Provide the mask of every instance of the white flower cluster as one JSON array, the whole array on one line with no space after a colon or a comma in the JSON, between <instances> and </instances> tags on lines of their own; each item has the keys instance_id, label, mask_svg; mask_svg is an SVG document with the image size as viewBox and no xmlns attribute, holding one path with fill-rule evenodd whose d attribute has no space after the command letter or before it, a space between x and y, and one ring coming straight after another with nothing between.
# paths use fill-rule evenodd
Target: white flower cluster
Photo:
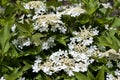
<instances>
[{"instance_id":1,"label":"white flower cluster","mask_svg":"<svg viewBox=\"0 0 120 80\"><path fill-rule=\"evenodd\" d=\"M61 12L58 12L59 15L69 15L73 17L80 16L78 15L82 14L86 12L85 10L81 8L81 4L78 4L80 5L73 7L75 6L70 6L70 7L66 9Z\"/></svg>"},{"instance_id":2,"label":"white flower cluster","mask_svg":"<svg viewBox=\"0 0 120 80\"><path fill-rule=\"evenodd\" d=\"M64 24L60 19L60 16L59 16L55 14L49 14L45 15L41 15L37 17L37 20L36 18L34 25L33 23L34 29L35 30L39 30L41 32L46 31L44 32L48 32L49 29L54 32L58 30L62 33L65 33L67 29L66 28Z\"/></svg>"},{"instance_id":3,"label":"white flower cluster","mask_svg":"<svg viewBox=\"0 0 120 80\"><path fill-rule=\"evenodd\" d=\"M29 2L24 4L24 8L29 10L33 10L31 9L35 10L35 14L44 14L46 11L46 5L41 1L31 1Z\"/></svg>"},{"instance_id":4,"label":"white flower cluster","mask_svg":"<svg viewBox=\"0 0 120 80\"><path fill-rule=\"evenodd\" d=\"M57 44L54 43L54 39L55 38L51 37L50 38L49 37L47 41L42 43L42 50L46 50L50 48L51 48Z\"/></svg>"},{"instance_id":5,"label":"white flower cluster","mask_svg":"<svg viewBox=\"0 0 120 80\"><path fill-rule=\"evenodd\" d=\"M118 69L115 71L115 76L113 76L112 74L109 73L107 73L107 75L106 75L106 80L120 80L120 75L117 74L120 74L120 70L118 71ZM116 76L116 77L115 77Z\"/></svg>"},{"instance_id":6,"label":"white flower cluster","mask_svg":"<svg viewBox=\"0 0 120 80\"><path fill-rule=\"evenodd\" d=\"M92 44L93 40L91 42L91 40L89 41L90 36L91 38L96 35L98 35L98 32L100 32L95 29L97 28L91 29L90 27L86 29L85 26L83 29L79 29L82 31L78 32L73 32L74 35L75 33L75 37L69 39L72 41L68 44L69 50L64 50L66 51L60 50L59 51L52 53L52 54L45 62L35 63L34 64L33 68L33 72L39 72L37 71L41 70L45 73L49 75L51 75L56 72L58 72L62 70L64 70L69 76L73 76L74 74L74 72L83 72L87 71L89 64L91 64L94 60L95 59L91 59L90 56L94 55L91 53L95 53L96 48L97 50L96 46L92 45L91 46L89 45ZM48 42L44 44L47 44L47 48L45 45L44 49L48 49L49 48L48 43L50 41L53 45L54 40L50 40L48 41L46 41ZM84 40L89 40L85 42L88 42L88 44L83 44ZM91 47L86 47L89 46ZM35 67L37 68L34 68Z\"/></svg>"},{"instance_id":7,"label":"white flower cluster","mask_svg":"<svg viewBox=\"0 0 120 80\"><path fill-rule=\"evenodd\" d=\"M68 44L69 49L72 50L76 51L80 53L85 53L91 55L92 55L92 53L96 52L94 51L98 49L97 48L95 45L91 45L93 42L93 36L98 35L99 31L97 31L97 28L93 28L92 30L89 26L86 30L85 25L82 30L82 28L80 28L80 32L75 31L75 32L72 33L75 35L75 36L71 38L70 39L71 42Z\"/></svg>"},{"instance_id":8,"label":"white flower cluster","mask_svg":"<svg viewBox=\"0 0 120 80\"><path fill-rule=\"evenodd\" d=\"M20 49L23 49L24 46L30 46L31 44L30 38L25 39L24 37L19 37L18 39L14 39L12 42L14 45Z\"/></svg>"},{"instance_id":9,"label":"white flower cluster","mask_svg":"<svg viewBox=\"0 0 120 80\"><path fill-rule=\"evenodd\" d=\"M83 53L84 54L80 54L74 51L69 51L71 52L60 50L59 51L52 53L52 54L48 59L47 61L43 63L40 61L39 64L36 62L34 64L32 67L33 67L33 72L39 72L37 71L41 70L45 73L49 75L53 75L52 74L60 71L63 70L70 76L72 76L75 74L72 72L81 72L79 71L83 72L87 71L88 65L94 61L94 60L89 58L88 56ZM71 55L71 57L68 56Z\"/></svg>"}]
</instances>

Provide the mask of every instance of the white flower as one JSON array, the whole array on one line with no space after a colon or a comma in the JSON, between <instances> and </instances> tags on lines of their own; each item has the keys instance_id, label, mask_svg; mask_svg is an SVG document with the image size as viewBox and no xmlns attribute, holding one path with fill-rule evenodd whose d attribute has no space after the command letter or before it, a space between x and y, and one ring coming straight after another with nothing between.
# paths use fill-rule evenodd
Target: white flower
<instances>
[{"instance_id":1,"label":"white flower","mask_svg":"<svg viewBox=\"0 0 120 80\"><path fill-rule=\"evenodd\" d=\"M43 42L42 46L42 50L49 50L47 49L51 48L56 45L54 42L55 39L52 37L51 37L45 42Z\"/></svg>"},{"instance_id":2,"label":"white flower","mask_svg":"<svg viewBox=\"0 0 120 80\"><path fill-rule=\"evenodd\" d=\"M111 74L107 73L106 78L106 80L115 80L114 76Z\"/></svg>"},{"instance_id":3,"label":"white flower","mask_svg":"<svg viewBox=\"0 0 120 80\"><path fill-rule=\"evenodd\" d=\"M98 35L99 31L97 30L93 30L93 33L94 35Z\"/></svg>"},{"instance_id":4,"label":"white flower","mask_svg":"<svg viewBox=\"0 0 120 80\"><path fill-rule=\"evenodd\" d=\"M109 67L107 68L112 68L113 66L112 62L110 61L108 61L106 65Z\"/></svg>"},{"instance_id":5,"label":"white flower","mask_svg":"<svg viewBox=\"0 0 120 80\"><path fill-rule=\"evenodd\" d=\"M120 70L118 69L117 68L115 72L114 72L116 76L120 76Z\"/></svg>"},{"instance_id":6,"label":"white flower","mask_svg":"<svg viewBox=\"0 0 120 80\"><path fill-rule=\"evenodd\" d=\"M80 71L79 64L75 64L74 68L73 66L72 68L74 72L79 72Z\"/></svg>"},{"instance_id":7,"label":"white flower","mask_svg":"<svg viewBox=\"0 0 120 80\"><path fill-rule=\"evenodd\" d=\"M32 18L32 20L36 20L37 19L39 15L34 15Z\"/></svg>"},{"instance_id":8,"label":"white flower","mask_svg":"<svg viewBox=\"0 0 120 80\"><path fill-rule=\"evenodd\" d=\"M14 32L15 32L16 27L15 23L11 28L11 31Z\"/></svg>"},{"instance_id":9,"label":"white flower","mask_svg":"<svg viewBox=\"0 0 120 80\"><path fill-rule=\"evenodd\" d=\"M51 67L46 67L44 66L42 70L44 70L42 71L46 73L49 72L50 68Z\"/></svg>"},{"instance_id":10,"label":"white flower","mask_svg":"<svg viewBox=\"0 0 120 80\"><path fill-rule=\"evenodd\" d=\"M74 75L73 71L69 70L67 71L66 71L69 76L74 76Z\"/></svg>"},{"instance_id":11,"label":"white flower","mask_svg":"<svg viewBox=\"0 0 120 80\"><path fill-rule=\"evenodd\" d=\"M23 43L23 46L30 46L31 43L29 37L28 40Z\"/></svg>"},{"instance_id":12,"label":"white flower","mask_svg":"<svg viewBox=\"0 0 120 80\"><path fill-rule=\"evenodd\" d=\"M82 42L83 46L87 46L93 43L93 38L91 37L87 40L83 40Z\"/></svg>"},{"instance_id":13,"label":"white flower","mask_svg":"<svg viewBox=\"0 0 120 80\"><path fill-rule=\"evenodd\" d=\"M70 43L69 42L68 46L70 50L73 50L74 48L74 44Z\"/></svg>"},{"instance_id":14,"label":"white flower","mask_svg":"<svg viewBox=\"0 0 120 80\"><path fill-rule=\"evenodd\" d=\"M76 35L80 34L76 31L73 31L72 34Z\"/></svg>"},{"instance_id":15,"label":"white flower","mask_svg":"<svg viewBox=\"0 0 120 80\"><path fill-rule=\"evenodd\" d=\"M107 23L105 26L106 31L107 30L109 29L109 25Z\"/></svg>"},{"instance_id":16,"label":"white flower","mask_svg":"<svg viewBox=\"0 0 120 80\"><path fill-rule=\"evenodd\" d=\"M43 42L42 46L42 50L45 50L49 49L48 42Z\"/></svg>"},{"instance_id":17,"label":"white flower","mask_svg":"<svg viewBox=\"0 0 120 80\"><path fill-rule=\"evenodd\" d=\"M32 65L32 67L33 71L31 72L36 72L37 74L40 70L39 65L38 63L34 63L34 65Z\"/></svg>"},{"instance_id":18,"label":"white flower","mask_svg":"<svg viewBox=\"0 0 120 80\"><path fill-rule=\"evenodd\" d=\"M113 7L109 4L111 3L102 3L102 6L105 8L111 8Z\"/></svg>"},{"instance_id":19,"label":"white flower","mask_svg":"<svg viewBox=\"0 0 120 80\"><path fill-rule=\"evenodd\" d=\"M1 80L7 80L2 76L0 79Z\"/></svg>"},{"instance_id":20,"label":"white flower","mask_svg":"<svg viewBox=\"0 0 120 80\"><path fill-rule=\"evenodd\" d=\"M97 51L97 47L94 45L95 46L90 46L90 48L88 48L87 53L92 54L96 49Z\"/></svg>"}]
</instances>

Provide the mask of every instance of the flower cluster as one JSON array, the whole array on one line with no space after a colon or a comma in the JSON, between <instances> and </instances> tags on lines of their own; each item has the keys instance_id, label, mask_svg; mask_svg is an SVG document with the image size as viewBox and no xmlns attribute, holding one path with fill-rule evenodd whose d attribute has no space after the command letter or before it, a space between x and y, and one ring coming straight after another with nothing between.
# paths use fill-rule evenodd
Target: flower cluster
<instances>
[{"instance_id":1,"label":"flower cluster","mask_svg":"<svg viewBox=\"0 0 120 80\"><path fill-rule=\"evenodd\" d=\"M73 17L80 16L78 15L82 14L86 12L85 10L81 8L81 4L77 4L79 5L74 7L74 6L69 7L69 8L62 11L63 12L58 12L59 15L69 15Z\"/></svg>"},{"instance_id":2,"label":"flower cluster","mask_svg":"<svg viewBox=\"0 0 120 80\"><path fill-rule=\"evenodd\" d=\"M31 44L30 38L26 38L23 36L19 37L17 38L19 39L14 39L12 42L14 45L20 49L23 49L23 47L28 46L32 45Z\"/></svg>"},{"instance_id":3,"label":"flower cluster","mask_svg":"<svg viewBox=\"0 0 120 80\"><path fill-rule=\"evenodd\" d=\"M80 54L74 51L69 51L71 52L60 50L59 51L52 53L52 54L45 62L41 62L41 61L38 63L39 62L35 60L35 62L33 66L33 72L39 72L37 71L41 70L45 73L49 75L53 75L52 74L60 71L63 70L70 76L72 76L75 74L72 72L79 72L79 71L83 72L87 71L88 65L92 63L94 60L89 58L88 56L83 53L84 54Z\"/></svg>"},{"instance_id":4,"label":"flower cluster","mask_svg":"<svg viewBox=\"0 0 120 80\"><path fill-rule=\"evenodd\" d=\"M36 11L35 12L35 14L44 14L46 11L46 5L41 1L31 1L29 2L24 4L25 9L32 10Z\"/></svg>"},{"instance_id":5,"label":"flower cluster","mask_svg":"<svg viewBox=\"0 0 120 80\"><path fill-rule=\"evenodd\" d=\"M70 43L68 45L69 49L72 50L76 51L80 53L85 53L90 55L94 53L95 51L96 49L97 51L97 47L95 45L91 45L93 42L93 36L98 35L99 31L98 32L97 28L93 28L93 29L90 28L91 26L86 29L84 25L82 30L82 28L80 28L80 32L74 31L73 33L75 36L71 38L70 39Z\"/></svg>"},{"instance_id":6,"label":"flower cluster","mask_svg":"<svg viewBox=\"0 0 120 80\"><path fill-rule=\"evenodd\" d=\"M66 28L64 24L60 19L60 16L59 16L55 14L45 14L47 15L42 15L38 16L36 20L35 19L35 23L33 23L34 29L35 30L39 30L41 32L45 32L43 31L48 32L49 29L54 32L58 30L62 33L65 33L66 32Z\"/></svg>"},{"instance_id":7,"label":"flower cluster","mask_svg":"<svg viewBox=\"0 0 120 80\"><path fill-rule=\"evenodd\" d=\"M89 64L90 64L95 60L90 58L90 57L92 54L91 55L89 54L95 52L96 48L97 50L96 46L91 46L89 45L92 44L93 40L91 42L91 40L89 41L90 36L91 38L96 35L98 35L98 32L96 28L92 29L89 27L87 30L84 26L83 29L80 29L80 32L73 32L75 35L75 37L69 39L72 41L68 44L69 50L65 50L65 51L60 49L59 51L52 53L52 55L44 62L40 62L39 64L36 62L34 63L33 68L33 72L39 72L37 71L41 70L47 74L49 75L53 75L52 74L60 71L63 70L70 76L72 76L75 74L72 72L86 72L88 68ZM44 43L43 42L44 46L46 45L45 44L48 46L49 47L46 47L43 48L46 49L50 47L48 45L49 43L49 42L53 44L54 40L48 40L47 43ZM83 43L86 39L87 44ZM90 46L90 49L89 47L88 47L86 46ZM34 68L35 67L37 68Z\"/></svg>"}]
</instances>

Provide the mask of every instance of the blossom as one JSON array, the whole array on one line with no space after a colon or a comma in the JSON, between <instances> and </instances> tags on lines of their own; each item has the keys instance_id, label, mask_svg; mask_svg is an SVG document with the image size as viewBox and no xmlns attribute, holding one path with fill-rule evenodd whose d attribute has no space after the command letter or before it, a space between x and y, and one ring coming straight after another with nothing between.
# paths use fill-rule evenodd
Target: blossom
<instances>
[{"instance_id":1,"label":"blossom","mask_svg":"<svg viewBox=\"0 0 120 80\"><path fill-rule=\"evenodd\" d=\"M111 61L108 61L106 65L108 66L108 68L114 67L113 66L113 65Z\"/></svg>"},{"instance_id":2,"label":"blossom","mask_svg":"<svg viewBox=\"0 0 120 80\"><path fill-rule=\"evenodd\" d=\"M50 37L47 41L42 43L42 50L49 50L47 49L51 48L56 45L54 42L55 39L52 37Z\"/></svg>"},{"instance_id":3,"label":"blossom","mask_svg":"<svg viewBox=\"0 0 120 80\"><path fill-rule=\"evenodd\" d=\"M16 27L15 23L11 28L11 31L14 32L15 32Z\"/></svg>"},{"instance_id":4,"label":"blossom","mask_svg":"<svg viewBox=\"0 0 120 80\"><path fill-rule=\"evenodd\" d=\"M84 54L80 54L76 52L71 50L69 51L66 50L64 51L60 49L61 50L59 50L56 52L52 53L52 54L45 62L41 62L37 63L35 61L33 68L33 72L39 72L37 71L41 70L48 75L52 75L53 73L58 72L62 70L64 70L69 76L73 76L75 74L72 72L81 72L79 71L83 72L87 71L88 67L88 65L92 63L94 61L90 59L89 58L88 56ZM71 55L71 57L68 56Z\"/></svg>"},{"instance_id":5,"label":"blossom","mask_svg":"<svg viewBox=\"0 0 120 80\"><path fill-rule=\"evenodd\" d=\"M115 80L114 76L111 74L107 73L106 78L106 80Z\"/></svg>"},{"instance_id":6,"label":"blossom","mask_svg":"<svg viewBox=\"0 0 120 80\"><path fill-rule=\"evenodd\" d=\"M32 64L33 73L34 72L38 73L40 71L39 64L39 63L43 62L42 61L40 57L36 57L36 60L33 62L35 62L33 66Z\"/></svg>"},{"instance_id":7,"label":"blossom","mask_svg":"<svg viewBox=\"0 0 120 80\"><path fill-rule=\"evenodd\" d=\"M30 46L31 43L29 37L28 40L23 43L23 46Z\"/></svg>"},{"instance_id":8,"label":"blossom","mask_svg":"<svg viewBox=\"0 0 120 80\"><path fill-rule=\"evenodd\" d=\"M113 7L109 4L111 3L102 3L102 6L105 8L111 8Z\"/></svg>"},{"instance_id":9,"label":"blossom","mask_svg":"<svg viewBox=\"0 0 120 80\"><path fill-rule=\"evenodd\" d=\"M118 69L117 68L114 72L116 76L120 76L120 70Z\"/></svg>"},{"instance_id":10,"label":"blossom","mask_svg":"<svg viewBox=\"0 0 120 80\"><path fill-rule=\"evenodd\" d=\"M37 18L33 24L34 28L34 30L39 30L41 32L45 32L43 31L48 32L48 30L50 30L54 32L58 30L62 33L65 33L67 31L65 25L64 24L60 19L60 17L55 14L49 14L45 15L42 15L37 17Z\"/></svg>"},{"instance_id":11,"label":"blossom","mask_svg":"<svg viewBox=\"0 0 120 80\"><path fill-rule=\"evenodd\" d=\"M1 80L7 80L2 76L0 79Z\"/></svg>"},{"instance_id":12,"label":"blossom","mask_svg":"<svg viewBox=\"0 0 120 80\"><path fill-rule=\"evenodd\" d=\"M58 14L65 15L69 15L73 17L80 16L78 15L82 14L86 12L85 10L80 7L82 6L78 6L76 7L71 7L63 11L58 13Z\"/></svg>"},{"instance_id":13,"label":"blossom","mask_svg":"<svg viewBox=\"0 0 120 80\"><path fill-rule=\"evenodd\" d=\"M87 46L93 43L93 38L92 37L87 40L83 40L82 44L84 45L82 46Z\"/></svg>"}]
</instances>

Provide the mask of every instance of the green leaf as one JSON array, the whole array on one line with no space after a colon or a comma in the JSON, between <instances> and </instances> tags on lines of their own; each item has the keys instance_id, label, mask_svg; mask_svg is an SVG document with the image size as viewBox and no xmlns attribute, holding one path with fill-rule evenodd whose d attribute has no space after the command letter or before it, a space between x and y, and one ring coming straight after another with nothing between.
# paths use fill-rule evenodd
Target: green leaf
<instances>
[{"instance_id":1,"label":"green leaf","mask_svg":"<svg viewBox=\"0 0 120 80\"><path fill-rule=\"evenodd\" d=\"M76 72L74 73L76 78L79 80L90 80L86 77L88 76L85 76L85 75L81 73Z\"/></svg>"},{"instance_id":2,"label":"green leaf","mask_svg":"<svg viewBox=\"0 0 120 80\"><path fill-rule=\"evenodd\" d=\"M35 45L38 46L42 44L42 40L39 38L46 36L44 35L39 33L35 33L37 34L32 35L32 39Z\"/></svg>"},{"instance_id":3,"label":"green leaf","mask_svg":"<svg viewBox=\"0 0 120 80\"><path fill-rule=\"evenodd\" d=\"M68 37L68 36L61 35L57 35L56 37L56 41L57 41L65 46L66 46L66 41Z\"/></svg>"},{"instance_id":4,"label":"green leaf","mask_svg":"<svg viewBox=\"0 0 120 80\"><path fill-rule=\"evenodd\" d=\"M95 79L91 72L89 71L88 70L87 75L88 80L94 80Z\"/></svg>"},{"instance_id":5,"label":"green leaf","mask_svg":"<svg viewBox=\"0 0 120 80\"><path fill-rule=\"evenodd\" d=\"M115 17L115 18L111 26L112 27L120 27L120 18Z\"/></svg>"},{"instance_id":6,"label":"green leaf","mask_svg":"<svg viewBox=\"0 0 120 80\"><path fill-rule=\"evenodd\" d=\"M42 76L39 74L33 79L36 80L42 80Z\"/></svg>"},{"instance_id":7,"label":"green leaf","mask_svg":"<svg viewBox=\"0 0 120 80\"><path fill-rule=\"evenodd\" d=\"M99 7L98 0L86 0L88 1L82 0L82 2L84 2L87 12L89 15L92 15L98 8Z\"/></svg>"},{"instance_id":8,"label":"green leaf","mask_svg":"<svg viewBox=\"0 0 120 80\"><path fill-rule=\"evenodd\" d=\"M9 41L11 37L10 31L10 27L12 22L11 21L7 23L6 21L6 25L4 24L5 25L0 33L0 37L1 35L0 40L0 44L2 48L3 53L7 52L10 47L9 42Z\"/></svg>"},{"instance_id":9,"label":"green leaf","mask_svg":"<svg viewBox=\"0 0 120 80\"><path fill-rule=\"evenodd\" d=\"M31 68L31 64L27 63L29 62L24 61L22 62L26 65L22 68L21 72L22 70L22 72L27 70Z\"/></svg>"},{"instance_id":10,"label":"green leaf","mask_svg":"<svg viewBox=\"0 0 120 80\"><path fill-rule=\"evenodd\" d=\"M9 49L11 47L9 42L6 42L6 46L5 44L3 53L6 53Z\"/></svg>"},{"instance_id":11,"label":"green leaf","mask_svg":"<svg viewBox=\"0 0 120 80\"><path fill-rule=\"evenodd\" d=\"M100 24L106 24L110 23L113 19L112 17L105 17L101 18L97 18L96 21Z\"/></svg>"},{"instance_id":12,"label":"green leaf","mask_svg":"<svg viewBox=\"0 0 120 80\"><path fill-rule=\"evenodd\" d=\"M7 4L9 1L10 0L0 0L0 5L2 5L2 6Z\"/></svg>"},{"instance_id":13,"label":"green leaf","mask_svg":"<svg viewBox=\"0 0 120 80\"><path fill-rule=\"evenodd\" d=\"M104 73L104 69L101 69L98 73L95 79L96 80L105 80Z\"/></svg>"},{"instance_id":14,"label":"green leaf","mask_svg":"<svg viewBox=\"0 0 120 80\"><path fill-rule=\"evenodd\" d=\"M106 8L100 8L99 10L104 16L106 14L107 10Z\"/></svg>"},{"instance_id":15,"label":"green leaf","mask_svg":"<svg viewBox=\"0 0 120 80\"><path fill-rule=\"evenodd\" d=\"M33 29L31 25L32 24L30 24L26 22L24 22L24 24L17 23L17 27L19 30L21 34L25 35L26 34L28 36L30 36L33 31Z\"/></svg>"},{"instance_id":16,"label":"green leaf","mask_svg":"<svg viewBox=\"0 0 120 80\"><path fill-rule=\"evenodd\" d=\"M99 42L98 45L101 46L105 46L109 47L118 51L120 47L120 40L116 38L118 37L115 37L115 33L117 33L113 30L112 30L108 32L107 31L103 32L102 35L98 38Z\"/></svg>"},{"instance_id":17,"label":"green leaf","mask_svg":"<svg viewBox=\"0 0 120 80\"><path fill-rule=\"evenodd\" d=\"M22 76L23 72L18 70L21 68L14 68L14 70L9 74L5 74L5 76L6 80L15 80L21 76Z\"/></svg>"}]
</instances>

